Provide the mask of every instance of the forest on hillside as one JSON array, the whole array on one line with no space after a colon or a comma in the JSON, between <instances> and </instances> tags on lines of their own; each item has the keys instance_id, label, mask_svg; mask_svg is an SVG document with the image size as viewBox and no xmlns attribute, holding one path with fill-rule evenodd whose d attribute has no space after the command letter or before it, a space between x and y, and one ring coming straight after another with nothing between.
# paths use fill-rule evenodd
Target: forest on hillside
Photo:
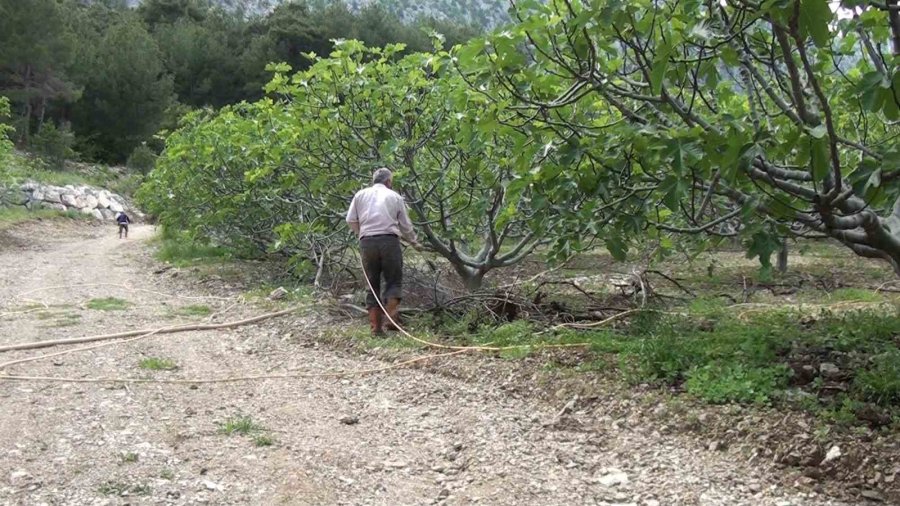
<instances>
[{"instance_id":1,"label":"forest on hillside","mask_svg":"<svg viewBox=\"0 0 900 506\"><path fill-rule=\"evenodd\" d=\"M6 122L15 129L12 138L20 148L58 158L122 164L138 149L137 156L153 156L163 148L158 132L175 129L179 117L191 110L259 99L271 75L265 68L271 62L283 62L300 71L312 63L305 53L329 54L335 39L358 39L374 46L403 42L410 52L431 49L430 32L440 32L449 46L467 40L479 32L472 26L422 17L404 22L378 3L352 8L340 1L293 2L276 5L272 10L247 12L203 0L146 0L133 6L123 0L0 0L0 96L8 97L11 110Z\"/></svg>"}]
</instances>

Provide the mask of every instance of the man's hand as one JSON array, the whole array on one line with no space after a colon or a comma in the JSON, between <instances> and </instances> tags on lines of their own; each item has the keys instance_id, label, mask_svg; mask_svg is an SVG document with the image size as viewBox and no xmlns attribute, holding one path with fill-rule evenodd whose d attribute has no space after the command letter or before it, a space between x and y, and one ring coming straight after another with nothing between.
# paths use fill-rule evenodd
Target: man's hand
<instances>
[{"instance_id":1,"label":"man's hand","mask_svg":"<svg viewBox=\"0 0 900 506\"><path fill-rule=\"evenodd\" d=\"M425 249L423 245L417 241L414 241L409 244L418 252L423 252Z\"/></svg>"}]
</instances>

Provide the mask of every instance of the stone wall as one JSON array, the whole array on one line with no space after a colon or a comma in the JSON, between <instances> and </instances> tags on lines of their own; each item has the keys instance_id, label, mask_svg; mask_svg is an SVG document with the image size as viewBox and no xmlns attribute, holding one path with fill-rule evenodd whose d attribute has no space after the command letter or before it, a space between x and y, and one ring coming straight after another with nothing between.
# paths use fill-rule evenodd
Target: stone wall
<instances>
[{"instance_id":1,"label":"stone wall","mask_svg":"<svg viewBox=\"0 0 900 506\"><path fill-rule=\"evenodd\" d=\"M13 188L0 188L0 206L24 206L30 210L43 209L53 209L61 211L74 211L89 215L99 220L114 220L117 213L125 211L134 221L143 218L143 214L135 208L123 197L107 190L84 185L75 186L71 185L61 186L46 185L30 181Z\"/></svg>"}]
</instances>

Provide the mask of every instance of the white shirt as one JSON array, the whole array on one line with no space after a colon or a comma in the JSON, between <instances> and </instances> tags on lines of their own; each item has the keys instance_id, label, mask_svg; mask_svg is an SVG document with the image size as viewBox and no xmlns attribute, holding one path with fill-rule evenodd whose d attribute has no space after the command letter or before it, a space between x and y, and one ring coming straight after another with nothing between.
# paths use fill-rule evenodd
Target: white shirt
<instances>
[{"instance_id":1,"label":"white shirt","mask_svg":"<svg viewBox=\"0 0 900 506\"><path fill-rule=\"evenodd\" d=\"M360 237L388 234L401 236L411 242L416 242L416 236L403 199L399 194L382 184L375 184L372 186L361 190L355 194L347 213L346 222L351 223L359 223L360 229Z\"/></svg>"}]
</instances>

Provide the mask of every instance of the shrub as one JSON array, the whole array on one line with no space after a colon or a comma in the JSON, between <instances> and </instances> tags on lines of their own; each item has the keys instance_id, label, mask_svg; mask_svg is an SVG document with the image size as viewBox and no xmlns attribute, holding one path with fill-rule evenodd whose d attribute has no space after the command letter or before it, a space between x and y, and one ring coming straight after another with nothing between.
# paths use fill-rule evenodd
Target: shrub
<instances>
[{"instance_id":1,"label":"shrub","mask_svg":"<svg viewBox=\"0 0 900 506\"><path fill-rule=\"evenodd\" d=\"M53 168L62 169L66 160L75 158L76 154L73 148L75 141L75 136L68 125L64 125L58 129L52 122L47 122L42 125L40 129L31 139L31 149L40 156L42 160Z\"/></svg>"},{"instance_id":2,"label":"shrub","mask_svg":"<svg viewBox=\"0 0 900 506\"><path fill-rule=\"evenodd\" d=\"M887 406L900 404L900 349L895 348L878 355L872 358L870 367L859 371L854 381L854 386L863 398L872 402Z\"/></svg>"},{"instance_id":3,"label":"shrub","mask_svg":"<svg viewBox=\"0 0 900 506\"><path fill-rule=\"evenodd\" d=\"M145 175L149 173L155 166L157 155L146 143L142 143L141 145L135 148L127 160L126 165L131 169Z\"/></svg>"}]
</instances>

